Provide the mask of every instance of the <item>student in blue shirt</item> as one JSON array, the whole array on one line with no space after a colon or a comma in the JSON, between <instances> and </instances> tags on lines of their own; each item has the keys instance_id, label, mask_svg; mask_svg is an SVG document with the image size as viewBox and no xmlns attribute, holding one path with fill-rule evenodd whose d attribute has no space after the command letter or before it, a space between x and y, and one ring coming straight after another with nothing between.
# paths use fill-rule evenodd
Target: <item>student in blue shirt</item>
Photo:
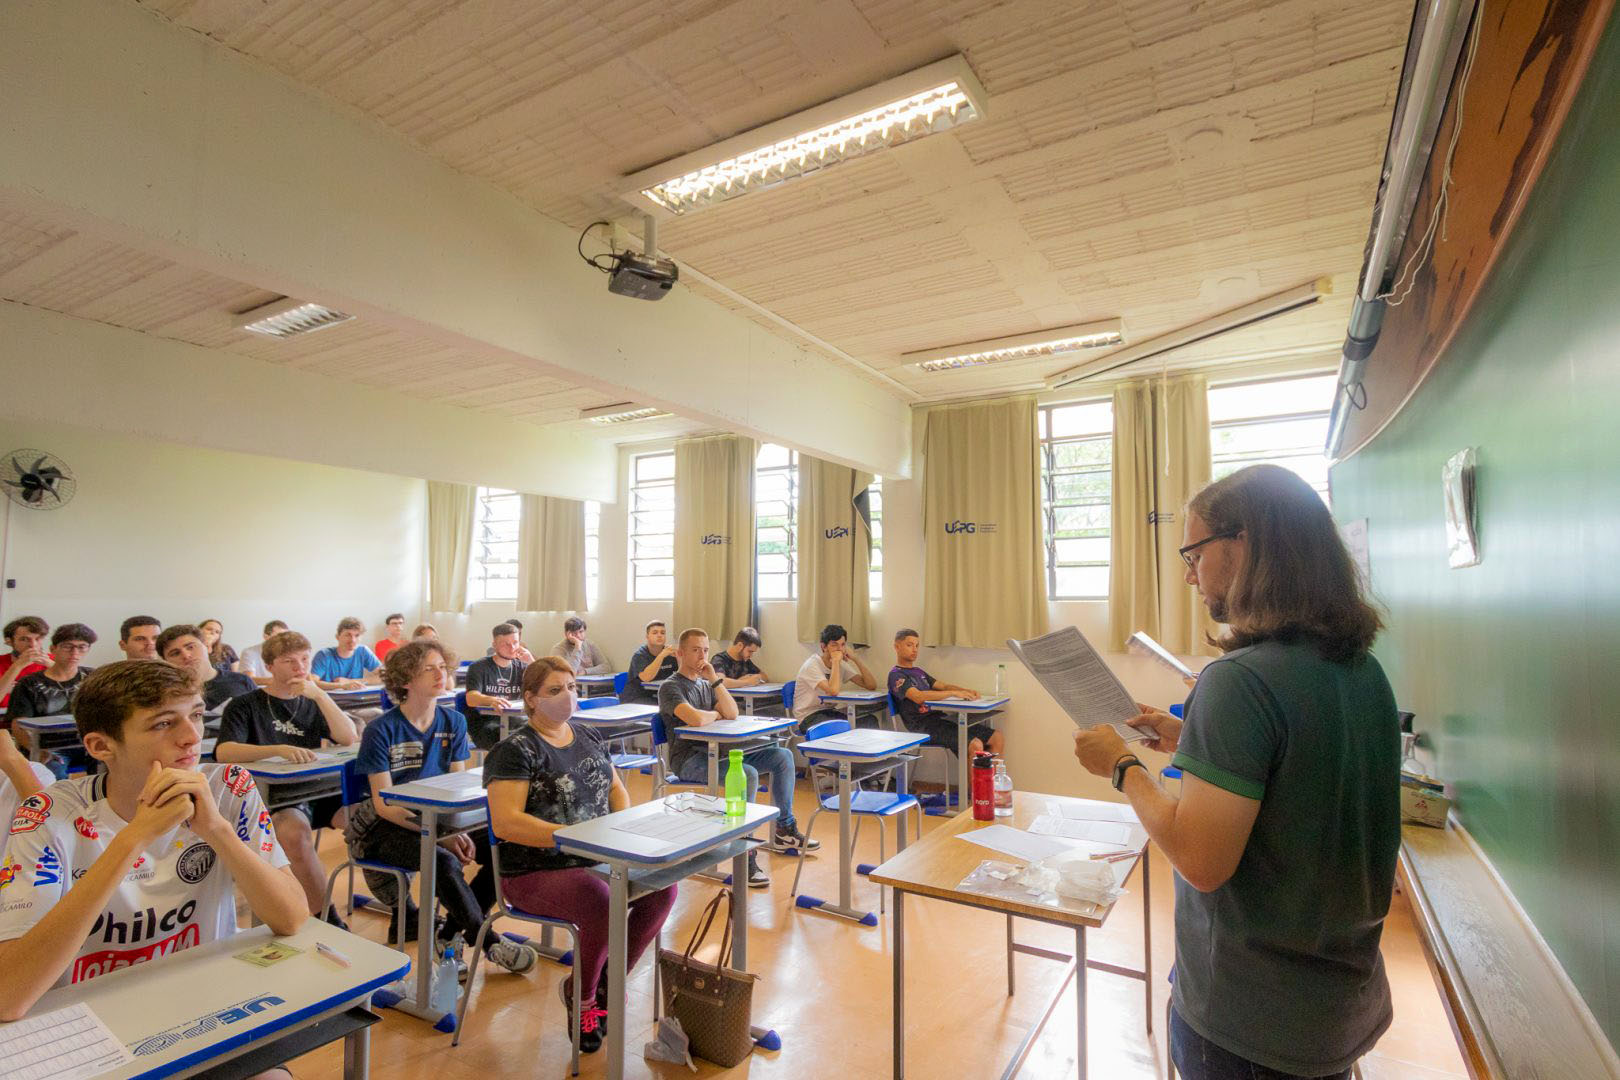
<instances>
[{"instance_id":1,"label":"student in blue shirt","mask_svg":"<svg viewBox=\"0 0 1620 1080\"><path fill-rule=\"evenodd\" d=\"M348 689L361 682L378 682L382 665L370 648L360 642L366 630L363 621L353 616L341 619L337 628L337 645L323 649L314 656L310 670L323 689L343 688Z\"/></svg>"},{"instance_id":2,"label":"student in blue shirt","mask_svg":"<svg viewBox=\"0 0 1620 1080\"><path fill-rule=\"evenodd\" d=\"M349 850L354 857L383 862L413 871L419 868L419 839L415 816L405 807L387 805L380 796L387 788L464 770L471 753L464 718L453 708L436 701L448 684L454 661L443 645L433 641L413 641L391 651L381 677L386 691L398 704L365 727L356 760L358 770L367 777L371 796L350 807L346 834ZM472 942L495 896L487 835L454 834L441 840L437 854L438 900L446 912L445 938L460 933L466 942ZM488 959L509 971L522 974L535 966L539 954L533 949L493 934L485 949ZM477 862L480 868L469 885L462 867Z\"/></svg>"}]
</instances>

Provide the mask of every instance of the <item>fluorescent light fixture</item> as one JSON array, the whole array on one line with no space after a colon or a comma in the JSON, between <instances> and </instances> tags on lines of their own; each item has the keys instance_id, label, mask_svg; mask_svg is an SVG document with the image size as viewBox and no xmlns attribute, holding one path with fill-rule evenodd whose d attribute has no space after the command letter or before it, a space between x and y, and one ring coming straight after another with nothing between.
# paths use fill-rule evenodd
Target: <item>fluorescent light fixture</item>
<instances>
[{"instance_id":1,"label":"fluorescent light fixture","mask_svg":"<svg viewBox=\"0 0 1620 1080\"><path fill-rule=\"evenodd\" d=\"M305 302L290 298L283 298L234 316L236 327L249 332L276 338L288 338L324 329L354 319L353 315L337 311L313 302Z\"/></svg>"},{"instance_id":2,"label":"fluorescent light fixture","mask_svg":"<svg viewBox=\"0 0 1620 1080\"><path fill-rule=\"evenodd\" d=\"M924 371L935 372L1010 361L1057 356L1086 349L1116 346L1124 342L1122 321L1118 318L1099 322L1066 326L1024 334L943 347L904 354L904 358Z\"/></svg>"},{"instance_id":3,"label":"fluorescent light fixture","mask_svg":"<svg viewBox=\"0 0 1620 1080\"><path fill-rule=\"evenodd\" d=\"M615 424L671 416L668 412L655 407L646 407L627 402L623 402L610 405L581 410L579 417L598 424Z\"/></svg>"},{"instance_id":4,"label":"fluorescent light fixture","mask_svg":"<svg viewBox=\"0 0 1620 1080\"><path fill-rule=\"evenodd\" d=\"M1072 367L1047 379L1048 389L1055 389L1162 356L1175 350L1312 305L1331 292L1331 279L1323 277L1306 284L1265 297L1092 361Z\"/></svg>"},{"instance_id":5,"label":"fluorescent light fixture","mask_svg":"<svg viewBox=\"0 0 1620 1080\"><path fill-rule=\"evenodd\" d=\"M986 94L963 56L956 55L628 176L625 199L642 210L669 215L685 214L797 178L846 161L959 126L985 116Z\"/></svg>"}]
</instances>

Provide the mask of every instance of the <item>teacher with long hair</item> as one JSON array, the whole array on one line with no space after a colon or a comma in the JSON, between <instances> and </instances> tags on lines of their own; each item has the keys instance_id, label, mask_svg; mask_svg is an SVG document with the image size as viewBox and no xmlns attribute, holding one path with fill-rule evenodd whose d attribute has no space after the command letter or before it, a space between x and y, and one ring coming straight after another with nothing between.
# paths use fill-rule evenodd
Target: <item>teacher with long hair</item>
<instances>
[{"instance_id":1,"label":"teacher with long hair","mask_svg":"<svg viewBox=\"0 0 1620 1080\"><path fill-rule=\"evenodd\" d=\"M1176 952L1170 1031L1171 1057L1186 1080L1344 1078L1390 1024L1392 1009L1379 943L1392 892L1399 839L1399 727L1392 690L1370 648L1380 627L1327 507L1300 477L1278 466L1256 464L1204 488L1187 506L1183 555L1187 578L1227 634L1215 643L1224 653L1203 670L1186 704L1185 721L1145 707L1131 724L1159 732L1149 748L1172 753L1184 776L1179 797L1166 792L1113 728L1102 726L1075 735L1075 754L1087 771L1113 779L1176 871L1175 930Z\"/></svg>"}]
</instances>

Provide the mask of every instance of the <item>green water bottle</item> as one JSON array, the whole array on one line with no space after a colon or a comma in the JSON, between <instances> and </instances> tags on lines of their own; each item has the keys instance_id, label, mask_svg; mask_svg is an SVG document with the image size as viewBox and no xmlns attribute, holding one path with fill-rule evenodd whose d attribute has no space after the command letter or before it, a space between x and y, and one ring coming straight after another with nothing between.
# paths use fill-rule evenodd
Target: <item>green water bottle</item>
<instances>
[{"instance_id":1,"label":"green water bottle","mask_svg":"<svg viewBox=\"0 0 1620 1080\"><path fill-rule=\"evenodd\" d=\"M725 796L726 806L725 811L727 816L739 818L744 815L746 802L746 781L743 762L743 750L733 748L729 753L728 767L725 779Z\"/></svg>"}]
</instances>

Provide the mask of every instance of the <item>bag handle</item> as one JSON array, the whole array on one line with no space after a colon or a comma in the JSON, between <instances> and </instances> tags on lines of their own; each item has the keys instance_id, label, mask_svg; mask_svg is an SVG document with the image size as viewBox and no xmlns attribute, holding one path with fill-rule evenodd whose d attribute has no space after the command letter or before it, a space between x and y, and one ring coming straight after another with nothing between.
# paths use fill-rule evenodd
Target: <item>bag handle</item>
<instances>
[{"instance_id":1,"label":"bag handle","mask_svg":"<svg viewBox=\"0 0 1620 1080\"><path fill-rule=\"evenodd\" d=\"M691 965L696 950L705 940L714 920L719 912L720 903L725 900L727 907L721 946L720 962L717 966L726 966L730 953L729 949L732 930L732 893L730 889L721 889L704 910L695 927L683 956L684 965Z\"/></svg>"}]
</instances>

